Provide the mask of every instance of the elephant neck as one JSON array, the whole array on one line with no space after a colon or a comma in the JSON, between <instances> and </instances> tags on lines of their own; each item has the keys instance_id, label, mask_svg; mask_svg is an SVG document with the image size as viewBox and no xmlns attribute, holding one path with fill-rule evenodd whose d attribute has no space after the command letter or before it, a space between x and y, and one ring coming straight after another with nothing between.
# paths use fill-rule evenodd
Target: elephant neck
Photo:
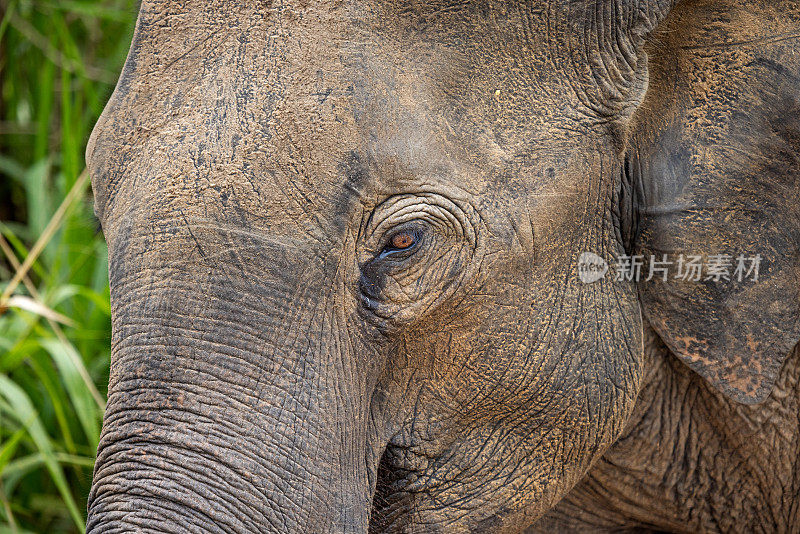
<instances>
[{"instance_id":1,"label":"elephant neck","mask_svg":"<svg viewBox=\"0 0 800 534\"><path fill-rule=\"evenodd\" d=\"M796 347L785 363L773 393L761 404L749 406L736 403L715 390L674 356L648 326L645 334L646 374L634 413L622 436L592 468L584 478L532 531L557 530L612 530L642 528L676 532L733 531L790 530L800 527L800 404L800 348Z\"/></svg>"}]
</instances>

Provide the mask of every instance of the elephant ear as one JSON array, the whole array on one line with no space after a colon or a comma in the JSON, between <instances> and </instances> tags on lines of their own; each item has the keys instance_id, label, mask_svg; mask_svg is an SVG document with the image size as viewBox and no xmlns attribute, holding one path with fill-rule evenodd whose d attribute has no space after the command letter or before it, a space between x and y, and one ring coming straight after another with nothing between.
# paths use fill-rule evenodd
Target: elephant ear
<instances>
[{"instance_id":1,"label":"elephant ear","mask_svg":"<svg viewBox=\"0 0 800 534\"><path fill-rule=\"evenodd\" d=\"M770 394L783 363L800 337L800 43L800 8L797 3L765 0L744 2L687 2L677 5L646 46L650 64L649 86L644 102L634 116L623 184L628 203L623 213L630 251L644 260L639 290L644 315L672 352L729 398L748 405L760 402ZM702 266L699 281L692 264Z\"/></svg>"}]
</instances>

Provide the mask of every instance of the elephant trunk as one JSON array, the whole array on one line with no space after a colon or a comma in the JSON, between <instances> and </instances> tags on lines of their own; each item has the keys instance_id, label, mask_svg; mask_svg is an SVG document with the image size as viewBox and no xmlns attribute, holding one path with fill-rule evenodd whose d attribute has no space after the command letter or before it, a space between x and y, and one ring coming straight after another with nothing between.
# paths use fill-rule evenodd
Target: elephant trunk
<instances>
[{"instance_id":1,"label":"elephant trunk","mask_svg":"<svg viewBox=\"0 0 800 534\"><path fill-rule=\"evenodd\" d=\"M341 331L335 311L323 310L315 295L323 294L324 276L315 276L315 282L289 284L289 267L273 256L274 273L261 262L258 278L242 275L252 259L237 257L235 272L226 261L205 262L182 252L140 254L132 236L110 251L114 332L108 402L89 501L88 533L141 532L367 532L375 465L368 430L368 381L356 365L353 348Z\"/></svg>"}]
</instances>

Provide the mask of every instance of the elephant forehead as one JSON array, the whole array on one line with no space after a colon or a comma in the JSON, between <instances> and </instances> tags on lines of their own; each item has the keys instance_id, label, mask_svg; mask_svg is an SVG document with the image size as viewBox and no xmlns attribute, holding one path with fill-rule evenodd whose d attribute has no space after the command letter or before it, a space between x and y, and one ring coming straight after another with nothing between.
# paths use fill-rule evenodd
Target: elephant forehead
<instances>
[{"instance_id":1,"label":"elephant forehead","mask_svg":"<svg viewBox=\"0 0 800 534\"><path fill-rule=\"evenodd\" d=\"M269 224L270 219L347 227L342 214L355 221L353 208L368 209L393 192L446 185L478 194L492 173L505 184L511 169L518 176L550 178L541 169L556 166L540 159L568 160L564 145L576 150L574 129L565 127L563 72L551 67L553 43L546 43L546 32L532 31L542 14L491 6L486 12L458 5L444 10L388 2L363 5L351 1L304 5L239 2L148 2L143 3L131 52L116 91L95 130L87 151L100 213L117 198L125 198L125 207L159 204L165 212L178 208L203 215L238 208L246 217Z\"/></svg>"},{"instance_id":2,"label":"elephant forehead","mask_svg":"<svg viewBox=\"0 0 800 534\"><path fill-rule=\"evenodd\" d=\"M185 203L213 205L213 197L235 197L244 210L264 211L263 201L270 198L274 214L294 203L289 191L308 197L304 201L320 202L313 194L336 189L341 179L339 170L354 142L347 126L353 116L343 107L331 114L333 98L325 110L317 94L325 94L315 81L313 63L323 65L327 59L318 54L296 59L297 69L281 53L288 37L276 34L274 25L269 23L270 11L262 5L242 9L234 2L216 5L144 2L131 51L116 91L94 131L87 154L101 202L111 204L114 197L145 200L154 195Z\"/></svg>"}]
</instances>

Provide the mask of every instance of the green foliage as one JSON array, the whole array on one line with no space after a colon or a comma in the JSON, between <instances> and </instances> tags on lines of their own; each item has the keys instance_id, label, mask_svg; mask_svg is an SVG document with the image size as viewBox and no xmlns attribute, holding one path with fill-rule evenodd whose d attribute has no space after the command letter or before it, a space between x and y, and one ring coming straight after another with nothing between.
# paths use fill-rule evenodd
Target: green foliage
<instances>
[{"instance_id":1,"label":"green foliage","mask_svg":"<svg viewBox=\"0 0 800 534\"><path fill-rule=\"evenodd\" d=\"M13 297L0 302L0 534L32 532L82 532L85 519L85 507L100 429L108 372L110 336L106 248L94 217L82 174L84 146L123 65L135 22L137 0L0 0L0 294L5 291L32 249L35 259L22 282L13 289ZM74 186L78 194L61 215L56 212ZM39 239L44 246L37 256L35 244Z\"/></svg>"}]
</instances>

